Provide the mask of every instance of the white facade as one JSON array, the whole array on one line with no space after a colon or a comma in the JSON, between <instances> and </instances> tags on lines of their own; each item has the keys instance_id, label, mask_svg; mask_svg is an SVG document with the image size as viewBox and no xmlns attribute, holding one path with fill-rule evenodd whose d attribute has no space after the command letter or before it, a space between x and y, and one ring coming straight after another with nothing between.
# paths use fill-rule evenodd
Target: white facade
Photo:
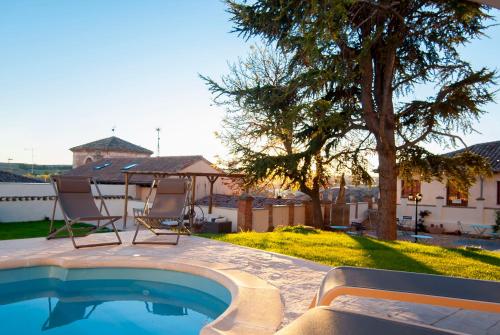
<instances>
[{"instance_id":1,"label":"white facade","mask_svg":"<svg viewBox=\"0 0 500 335\"><path fill-rule=\"evenodd\" d=\"M424 219L427 227L433 224L438 227L443 227L446 231L451 232L458 231L458 221L465 226L473 224L480 224L495 225L495 220L496 212L500 211L499 194L500 173L496 173L491 177L485 178L481 181L478 177L475 184L468 190L467 199L467 204L454 204L450 201L447 201L447 189L446 184L438 181L424 182L420 183L420 191L422 198L418 205L418 212L426 210L432 213ZM402 181L398 179L398 191L397 215L400 219L404 216L412 216L414 221L415 216L415 202L409 201L406 197L402 197Z\"/></svg>"}]
</instances>

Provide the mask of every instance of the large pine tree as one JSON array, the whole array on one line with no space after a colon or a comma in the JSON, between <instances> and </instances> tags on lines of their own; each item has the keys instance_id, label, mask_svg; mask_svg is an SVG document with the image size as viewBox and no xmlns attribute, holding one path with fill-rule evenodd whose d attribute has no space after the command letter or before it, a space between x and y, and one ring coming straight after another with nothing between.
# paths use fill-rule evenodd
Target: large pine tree
<instances>
[{"instance_id":1,"label":"large pine tree","mask_svg":"<svg viewBox=\"0 0 500 335\"><path fill-rule=\"evenodd\" d=\"M246 174L246 183L253 185L269 182L281 182L281 186L287 188L297 188L312 199L312 222L307 223L318 228L324 228L320 194L321 188L327 185L334 169L350 168L358 179L364 181L369 179L362 150L367 146L366 141L357 141L357 146L344 138L350 130L344 126L351 124L350 114L343 111L341 100L336 102L310 98L302 84L304 67L293 64L287 56L275 49L256 46L247 57L230 66L229 74L225 75L218 81L202 76L214 96L214 102L227 110L218 136L230 151L230 157L225 166L229 171ZM351 133L348 138L357 138L358 134Z\"/></svg>"},{"instance_id":2,"label":"large pine tree","mask_svg":"<svg viewBox=\"0 0 500 335\"><path fill-rule=\"evenodd\" d=\"M380 213L380 238L396 239L396 183L398 174L408 175L417 171L423 178L442 177L445 172L461 181L464 188L470 185L476 173L487 173L488 167L484 160L470 153L453 158L432 154L425 149L425 143L436 142L446 145L456 145L458 134L471 131L473 123L483 112L480 107L493 99L491 88L495 73L485 68L476 70L460 56L457 48L478 37L482 36L491 17L487 13L487 7L468 1L450 1L318 0L314 1L294 0L285 1L259 0L250 4L234 1L227 1L235 26L234 30L244 37L261 36L292 54L294 62L308 69L302 81L318 99L329 101L338 98L338 92L344 92L343 101L353 101L347 112L359 114L347 120L360 120L352 129L361 127L371 134L379 161ZM436 88L430 97L418 97L418 88L424 85ZM410 166L413 172L407 173Z\"/></svg>"}]
</instances>

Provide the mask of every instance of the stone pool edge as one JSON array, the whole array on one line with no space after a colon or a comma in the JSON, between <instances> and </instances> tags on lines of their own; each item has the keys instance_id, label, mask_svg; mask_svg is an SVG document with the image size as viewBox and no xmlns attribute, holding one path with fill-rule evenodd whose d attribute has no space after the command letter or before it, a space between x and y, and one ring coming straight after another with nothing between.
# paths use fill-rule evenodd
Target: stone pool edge
<instances>
[{"instance_id":1,"label":"stone pool edge","mask_svg":"<svg viewBox=\"0 0 500 335\"><path fill-rule=\"evenodd\" d=\"M13 259L0 261L0 269L40 266L56 266L64 268L91 268L102 267L137 268L167 270L188 273L208 278L220 284L229 290L232 298L229 306L223 314L200 330L200 335L242 334L263 335L274 334L282 322L284 311L279 289L254 275L235 269L223 264L213 263L203 263L184 259L178 261L161 259L154 259L150 256L129 257L115 256L109 259L97 259L93 257L85 258L70 258L38 257L26 259Z\"/></svg>"}]
</instances>

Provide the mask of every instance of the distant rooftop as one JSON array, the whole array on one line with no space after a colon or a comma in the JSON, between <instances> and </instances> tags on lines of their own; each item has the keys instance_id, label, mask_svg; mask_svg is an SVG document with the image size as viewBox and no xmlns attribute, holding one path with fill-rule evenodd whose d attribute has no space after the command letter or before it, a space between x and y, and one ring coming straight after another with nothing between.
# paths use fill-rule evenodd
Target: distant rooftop
<instances>
[{"instance_id":1,"label":"distant rooftop","mask_svg":"<svg viewBox=\"0 0 500 335\"><path fill-rule=\"evenodd\" d=\"M205 161L210 164L202 155L192 155L190 156L171 156L155 157L133 158L109 158L85 164L67 172L63 175L94 177L96 181L101 183L120 184L124 183L124 176L123 171L160 171L170 173L174 173L179 172L184 169L199 161ZM152 176L144 175L138 175L131 178L131 183L138 184L149 184L152 180Z\"/></svg>"},{"instance_id":2,"label":"distant rooftop","mask_svg":"<svg viewBox=\"0 0 500 335\"><path fill-rule=\"evenodd\" d=\"M153 151L134 144L119 138L115 136L111 136L113 137L106 138L74 147L69 150L73 151L90 150L115 151L126 152L131 152L149 154L153 154Z\"/></svg>"},{"instance_id":3,"label":"distant rooftop","mask_svg":"<svg viewBox=\"0 0 500 335\"><path fill-rule=\"evenodd\" d=\"M41 180L24 176L5 171L0 171L0 182L6 182L27 183L44 183Z\"/></svg>"},{"instance_id":4,"label":"distant rooftop","mask_svg":"<svg viewBox=\"0 0 500 335\"><path fill-rule=\"evenodd\" d=\"M279 205L300 204L303 202L302 199L294 199L272 198L260 196L253 196L253 208L263 208L267 205ZM238 208L239 196L233 195L213 194L213 205L217 207ZM209 202L209 196L199 199L196 203L202 206L208 206Z\"/></svg>"},{"instance_id":5,"label":"distant rooftop","mask_svg":"<svg viewBox=\"0 0 500 335\"><path fill-rule=\"evenodd\" d=\"M456 150L446 154L452 156L463 152L467 150L482 156L490 162L492 169L494 173L500 172L500 141L492 141L494 142L489 142L472 145L465 149Z\"/></svg>"}]
</instances>

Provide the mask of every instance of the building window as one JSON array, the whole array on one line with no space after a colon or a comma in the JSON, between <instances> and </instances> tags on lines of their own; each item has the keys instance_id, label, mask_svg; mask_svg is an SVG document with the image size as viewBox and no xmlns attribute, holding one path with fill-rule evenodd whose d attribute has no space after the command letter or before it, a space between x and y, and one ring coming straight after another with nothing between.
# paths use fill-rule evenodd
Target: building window
<instances>
[{"instance_id":1,"label":"building window","mask_svg":"<svg viewBox=\"0 0 500 335\"><path fill-rule=\"evenodd\" d=\"M467 207L468 203L468 191L463 192L459 191L457 187L451 182L449 182L447 186L447 205L450 206L458 206Z\"/></svg>"},{"instance_id":2,"label":"building window","mask_svg":"<svg viewBox=\"0 0 500 335\"><path fill-rule=\"evenodd\" d=\"M89 157L85 160L85 164L91 163L93 161L91 157Z\"/></svg>"},{"instance_id":3,"label":"building window","mask_svg":"<svg viewBox=\"0 0 500 335\"><path fill-rule=\"evenodd\" d=\"M500 181L497 181L497 204L500 205Z\"/></svg>"},{"instance_id":4,"label":"building window","mask_svg":"<svg viewBox=\"0 0 500 335\"><path fill-rule=\"evenodd\" d=\"M409 181L401 180L401 198L406 198L411 194L416 195L417 193L421 193L421 182L418 180L413 180Z\"/></svg>"}]
</instances>

